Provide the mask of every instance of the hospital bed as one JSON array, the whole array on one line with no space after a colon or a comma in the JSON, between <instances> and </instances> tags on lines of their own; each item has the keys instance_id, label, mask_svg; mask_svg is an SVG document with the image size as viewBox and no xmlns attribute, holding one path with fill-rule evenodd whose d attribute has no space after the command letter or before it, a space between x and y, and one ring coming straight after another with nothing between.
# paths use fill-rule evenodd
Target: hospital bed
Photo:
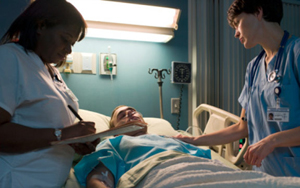
<instances>
[{"instance_id":1,"label":"hospital bed","mask_svg":"<svg viewBox=\"0 0 300 188\"><path fill-rule=\"evenodd\" d=\"M178 182L181 178L177 177L173 180L169 181L161 187L172 187L172 182L177 182L173 185L178 185L182 183L186 185L192 182L194 184L187 187L197 186L194 187L199 187L199 183L195 182L195 178L202 183L212 179L213 183L205 184L209 188L211 184L214 187L219 186L224 187L239 187L247 185L264 187L268 187L270 186L260 186L272 182L270 187L277 186L281 187L289 186L300 185L300 178L275 178L262 173L245 170L250 168L243 160L243 155L248 146L247 137L242 148L236 151L236 144L232 143L224 145L210 147L212 160L195 158L189 158L190 162L186 163L186 160L183 165L186 169L189 164L195 164L190 168L195 168L196 164L202 166L196 169L190 169L191 174L182 181ZM202 104L194 110L193 117L193 125L186 131L175 130L168 121L160 118L148 117L143 117L148 124L148 133L169 136L173 136L179 133L187 135L192 135L196 136L202 134L206 134L229 126L239 121L239 117L228 112L213 106L205 104ZM86 121L95 121L97 133L108 129L110 117L102 114L82 109L79 109L79 115ZM153 176L156 176L160 172L163 165L158 165L151 170L149 175L143 175L146 177L141 181L139 181L139 185L122 185L119 187L159 187L152 182ZM77 182L72 168L69 177L65 184L64 188L83 188ZM208 120L203 131L200 127L201 117ZM169 161L170 165L180 165L182 161L173 160ZM235 184L229 183L228 186L223 182L232 182L240 178L242 182L234 183ZM76 164L80 160L80 156L76 156L74 160ZM134 169L128 174L131 177L130 173L135 173ZM164 172L165 177L169 172ZM169 180L167 176L164 181ZM182 171L180 168L176 170ZM185 173L187 176L189 173ZM169 176L175 176L173 174Z\"/></svg>"},{"instance_id":2,"label":"hospital bed","mask_svg":"<svg viewBox=\"0 0 300 188\"><path fill-rule=\"evenodd\" d=\"M198 136L202 134L206 134L214 132L220 130L240 121L240 117L219 108L206 104L201 104L194 110L193 115L193 125L189 128L191 131L193 136ZM243 156L245 153L248 146L248 139L244 138L243 142L237 141L231 143L223 145L211 146L210 148L220 156L221 156L236 166L242 169L246 170L250 170L251 166L247 165L243 160ZM200 124L206 122L205 123L205 128L203 132ZM202 121L200 120L202 116Z\"/></svg>"}]
</instances>

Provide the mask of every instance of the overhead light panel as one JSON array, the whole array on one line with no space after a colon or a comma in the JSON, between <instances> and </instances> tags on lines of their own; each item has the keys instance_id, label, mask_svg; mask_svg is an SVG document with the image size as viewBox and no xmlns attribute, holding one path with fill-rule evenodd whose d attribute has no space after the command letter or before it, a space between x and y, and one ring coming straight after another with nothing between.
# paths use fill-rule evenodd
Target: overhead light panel
<instances>
[{"instance_id":1,"label":"overhead light panel","mask_svg":"<svg viewBox=\"0 0 300 188\"><path fill-rule=\"evenodd\" d=\"M118 2L98 0L69 0L81 13L88 24L87 37L108 38L113 39L131 40L157 42L167 42L174 37L174 30L178 30L178 21L180 14L180 10L172 8L153 6L137 4Z\"/></svg>"}]
</instances>

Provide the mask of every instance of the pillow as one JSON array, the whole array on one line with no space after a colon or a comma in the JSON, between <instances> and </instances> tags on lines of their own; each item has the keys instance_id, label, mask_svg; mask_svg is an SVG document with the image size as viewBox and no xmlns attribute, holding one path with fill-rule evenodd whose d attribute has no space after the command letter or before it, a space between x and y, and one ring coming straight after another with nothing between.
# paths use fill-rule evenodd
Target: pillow
<instances>
[{"instance_id":1,"label":"pillow","mask_svg":"<svg viewBox=\"0 0 300 188\"><path fill-rule=\"evenodd\" d=\"M99 113L87 110L81 109L79 109L78 113L82 118L83 120L87 121L91 121L95 122L95 126L97 134L99 132L100 132L104 131L108 129L109 129L109 123L110 117Z\"/></svg>"},{"instance_id":2,"label":"pillow","mask_svg":"<svg viewBox=\"0 0 300 188\"><path fill-rule=\"evenodd\" d=\"M144 119L148 124L148 133L153 134L163 135L168 136L174 136L178 134L178 133L172 126L168 121L160 118L149 117Z\"/></svg>"},{"instance_id":3,"label":"pillow","mask_svg":"<svg viewBox=\"0 0 300 188\"><path fill-rule=\"evenodd\" d=\"M148 123L148 133L152 134L156 134L168 136L173 136L179 133L172 127L172 126L168 121L160 118L151 117L147 117L143 119ZM95 122L96 126L96 132L100 132L109 129L109 123L110 117L99 113L87 110L81 109L79 109L78 114L86 121L91 121Z\"/></svg>"}]
</instances>

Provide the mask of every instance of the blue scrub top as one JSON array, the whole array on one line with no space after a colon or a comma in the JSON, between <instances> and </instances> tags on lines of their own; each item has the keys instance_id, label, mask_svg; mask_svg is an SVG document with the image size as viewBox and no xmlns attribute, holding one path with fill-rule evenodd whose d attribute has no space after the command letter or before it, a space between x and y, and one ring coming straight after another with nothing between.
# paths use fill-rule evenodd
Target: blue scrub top
<instances>
[{"instance_id":1,"label":"blue scrub top","mask_svg":"<svg viewBox=\"0 0 300 188\"><path fill-rule=\"evenodd\" d=\"M143 135L134 137L128 136L119 136L114 138L108 139L100 143L97 147L95 152L89 155L84 156L82 160L74 167L75 174L80 184L85 185L86 177L90 173L92 169L98 165L100 160L111 172L114 176L116 186L120 177L126 172L141 162L150 157L154 155L162 152L171 150L189 154L193 156L208 158L211 159L211 154L210 150L205 150L190 144L185 143L176 139L155 135L145 134L147 135Z\"/></svg>"},{"instance_id":2,"label":"blue scrub top","mask_svg":"<svg viewBox=\"0 0 300 188\"><path fill-rule=\"evenodd\" d=\"M252 88L249 85L250 79L250 74L255 58L249 63L247 68L244 87L238 100L242 107L246 110L246 114L248 121L249 144L251 145L257 142L271 134L278 132L295 128L300 126L300 94L299 90L300 82L300 39L294 36L292 36L287 42L282 56L279 74L282 75L280 82L268 83L268 75L274 68L275 61L278 54L274 57L268 65L267 70L265 68L265 54L261 59L254 77ZM260 167L253 166L254 170L262 171L275 176L300 176L300 142L298 147L283 147L277 148L262 161L262 166ZM267 122L267 107L274 108L276 107L276 97L274 93L274 88L278 86L281 87L280 102L281 100L280 107L287 107L290 109L289 122Z\"/></svg>"}]
</instances>

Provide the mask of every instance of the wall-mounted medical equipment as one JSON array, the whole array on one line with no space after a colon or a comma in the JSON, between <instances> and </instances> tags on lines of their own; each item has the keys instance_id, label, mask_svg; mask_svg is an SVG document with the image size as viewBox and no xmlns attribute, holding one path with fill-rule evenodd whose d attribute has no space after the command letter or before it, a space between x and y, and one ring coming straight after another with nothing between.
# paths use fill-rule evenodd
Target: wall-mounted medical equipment
<instances>
[{"instance_id":1,"label":"wall-mounted medical equipment","mask_svg":"<svg viewBox=\"0 0 300 188\"><path fill-rule=\"evenodd\" d=\"M163 69L150 69L150 67L148 73L151 74L154 72L155 72L155 76L154 76L157 80L158 78L158 83L157 81L159 88L159 94L160 110L160 115L163 120L163 113L162 92L162 83L163 85L162 79L166 78L165 77L165 74L163 72L167 73L169 75L171 72L171 70Z\"/></svg>"},{"instance_id":2,"label":"wall-mounted medical equipment","mask_svg":"<svg viewBox=\"0 0 300 188\"><path fill-rule=\"evenodd\" d=\"M63 71L64 73L69 74L73 72L73 68L71 68L71 67L73 63L73 58L72 54L69 54L66 59L65 68Z\"/></svg>"},{"instance_id":3,"label":"wall-mounted medical equipment","mask_svg":"<svg viewBox=\"0 0 300 188\"><path fill-rule=\"evenodd\" d=\"M182 84L187 84L191 82L191 64L186 62L179 62L173 61L171 67L172 65L171 72L171 83Z\"/></svg>"},{"instance_id":4,"label":"wall-mounted medical equipment","mask_svg":"<svg viewBox=\"0 0 300 188\"><path fill-rule=\"evenodd\" d=\"M74 52L70 54L67 57L65 66L59 69L60 71L68 74L71 73L75 73L92 74L96 74L96 54L94 53L88 53Z\"/></svg>"},{"instance_id":5,"label":"wall-mounted medical equipment","mask_svg":"<svg viewBox=\"0 0 300 188\"><path fill-rule=\"evenodd\" d=\"M99 71L100 75L110 75L111 79L112 81L113 79L113 75L117 75L117 55L113 53L111 53L111 48L112 47L108 46L108 53L100 53L99 62Z\"/></svg>"},{"instance_id":6,"label":"wall-mounted medical equipment","mask_svg":"<svg viewBox=\"0 0 300 188\"><path fill-rule=\"evenodd\" d=\"M171 100L171 113L178 114L177 120L177 124L176 129L179 130L180 120L181 115L182 97L184 84L187 84L191 82L191 64L186 62L181 62L173 61L171 64L171 83L180 84L181 84L180 93L180 94L179 98Z\"/></svg>"},{"instance_id":7,"label":"wall-mounted medical equipment","mask_svg":"<svg viewBox=\"0 0 300 188\"><path fill-rule=\"evenodd\" d=\"M100 53L100 65L99 67L100 75L117 75L117 55L113 53Z\"/></svg>"},{"instance_id":8,"label":"wall-mounted medical equipment","mask_svg":"<svg viewBox=\"0 0 300 188\"><path fill-rule=\"evenodd\" d=\"M181 10L173 8L146 5L129 3L97 0L67 0L71 3L80 11L86 21L88 26L87 37L108 38L113 39L130 40L154 42L167 42L174 37L174 30L178 30L178 22Z\"/></svg>"}]
</instances>

